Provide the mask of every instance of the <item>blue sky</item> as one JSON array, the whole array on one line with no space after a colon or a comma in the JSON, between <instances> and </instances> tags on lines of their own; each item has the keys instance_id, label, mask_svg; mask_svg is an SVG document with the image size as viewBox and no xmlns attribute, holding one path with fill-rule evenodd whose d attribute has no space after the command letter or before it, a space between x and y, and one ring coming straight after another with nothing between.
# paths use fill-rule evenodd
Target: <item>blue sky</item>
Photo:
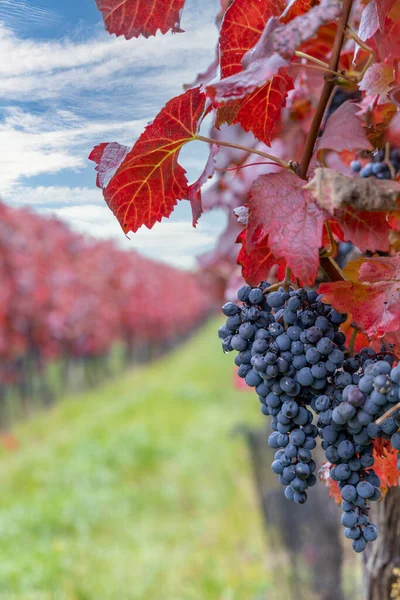
<instances>
[{"instance_id":1,"label":"blue sky","mask_svg":"<svg viewBox=\"0 0 400 600\"><path fill-rule=\"evenodd\" d=\"M130 146L169 98L182 93L182 83L193 81L198 72L205 69L212 60L217 35L213 22L220 0L187 0L181 24L187 33L127 41L107 34L94 0L0 0L0 167L0 197L13 206L28 205L44 213L52 212L68 222L74 229L94 236L113 239L124 248L135 248L147 255L184 267L191 267L195 262L195 256L211 248L225 223L223 215L218 212L203 216L196 231L192 229L189 202L180 202L172 218L156 225L151 231L144 228L127 240L95 185L94 165L86 160L93 145L106 141L117 141ZM197 141L183 150L182 163L192 181L201 173L208 149Z\"/></svg>"}]
</instances>

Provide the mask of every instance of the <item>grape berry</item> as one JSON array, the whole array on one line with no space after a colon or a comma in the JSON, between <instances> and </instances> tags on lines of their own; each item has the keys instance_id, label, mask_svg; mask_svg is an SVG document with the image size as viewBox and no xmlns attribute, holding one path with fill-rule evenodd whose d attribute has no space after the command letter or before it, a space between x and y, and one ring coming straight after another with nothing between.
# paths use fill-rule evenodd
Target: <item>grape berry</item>
<instances>
[{"instance_id":1,"label":"grape berry","mask_svg":"<svg viewBox=\"0 0 400 600\"><path fill-rule=\"evenodd\" d=\"M372 155L370 161L363 166L359 160L353 160L350 164L351 169L363 178L372 177L379 179L391 179L392 175L388 164L385 160L385 150L380 150ZM389 155L390 165L391 163L395 176L400 170L400 149L395 148L391 148Z\"/></svg>"},{"instance_id":2,"label":"grape berry","mask_svg":"<svg viewBox=\"0 0 400 600\"><path fill-rule=\"evenodd\" d=\"M374 422L400 399L400 366L393 368L393 356L387 355L381 360L370 347L352 358L346 358L345 335L338 330L347 317L323 302L318 292L301 289L286 291L283 287L268 293L269 283L264 281L259 287L242 286L238 292L239 305L233 302L226 303L221 310L228 319L218 332L225 353L236 350L235 364L238 368L238 375L257 392L263 414L271 417L271 433L267 442L276 451L271 468L285 488L285 497L299 504L306 502L308 489L316 484L316 465L312 454L319 436L327 460L330 464L330 478L338 483L342 498L342 523L355 551L360 552L378 536L377 526L369 521L369 503L380 498L380 480L373 468L373 439L380 438L391 441L393 447L400 451L400 417L389 418L380 427ZM314 414L318 419L314 425Z\"/></svg>"}]
</instances>

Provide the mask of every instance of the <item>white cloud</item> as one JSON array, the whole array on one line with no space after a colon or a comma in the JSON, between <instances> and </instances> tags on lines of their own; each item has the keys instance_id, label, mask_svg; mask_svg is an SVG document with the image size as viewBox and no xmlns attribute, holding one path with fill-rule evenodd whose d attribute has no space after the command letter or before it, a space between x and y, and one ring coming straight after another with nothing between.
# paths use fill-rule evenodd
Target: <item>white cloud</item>
<instances>
[{"instance_id":1,"label":"white cloud","mask_svg":"<svg viewBox=\"0 0 400 600\"><path fill-rule=\"evenodd\" d=\"M13 0L0 0L0 19L5 19L8 23L19 24L38 24L42 25L44 22L50 25L58 23L59 19L55 12L43 7L37 1Z\"/></svg>"},{"instance_id":2,"label":"white cloud","mask_svg":"<svg viewBox=\"0 0 400 600\"><path fill-rule=\"evenodd\" d=\"M34 187L24 186L13 188L12 192L6 199L9 205L17 206L30 206L39 210L47 207L62 206L99 205L104 207L104 200L101 191L96 187L91 188L83 187L51 186L38 186Z\"/></svg>"},{"instance_id":3,"label":"white cloud","mask_svg":"<svg viewBox=\"0 0 400 600\"><path fill-rule=\"evenodd\" d=\"M205 67L212 54L217 38L217 33L210 25L197 28L188 35L163 36L159 35L149 39L140 38L128 41L109 35L102 31L86 42L79 42L69 39L61 41L41 41L26 39L19 39L13 31L6 28L0 21L0 55L8 58L0 63L1 97L10 99L16 97L28 100L56 98L62 93L73 98L83 91L108 90L121 86L125 88L141 82L134 70L141 69L141 76L146 76L145 70L165 68L166 72L163 77L163 85L184 83L187 77L196 75L197 66Z\"/></svg>"},{"instance_id":4,"label":"white cloud","mask_svg":"<svg viewBox=\"0 0 400 600\"><path fill-rule=\"evenodd\" d=\"M196 263L196 255L211 249L216 243L217 237L225 225L225 215L220 211L211 220L208 214L194 230L191 224L189 203L181 202L181 213L188 218L183 221L174 221L165 219L160 223L156 223L151 230L143 227L136 233L126 237L123 233L117 221L103 201L102 205L85 204L80 206L66 206L58 208L43 208L42 213L47 214L52 214L67 222L74 231L104 239L111 239L124 249L134 249L151 258L186 268L192 268Z\"/></svg>"},{"instance_id":5,"label":"white cloud","mask_svg":"<svg viewBox=\"0 0 400 600\"><path fill-rule=\"evenodd\" d=\"M98 121L82 120L68 111L47 112L44 116L24 112L20 109L9 107L6 119L0 125L0 195L11 196L14 188L22 179L43 174L57 173L66 169L82 169L88 166L87 156L94 145L105 139L118 139L122 143L130 144L141 132L146 124L145 120L129 121Z\"/></svg>"}]
</instances>

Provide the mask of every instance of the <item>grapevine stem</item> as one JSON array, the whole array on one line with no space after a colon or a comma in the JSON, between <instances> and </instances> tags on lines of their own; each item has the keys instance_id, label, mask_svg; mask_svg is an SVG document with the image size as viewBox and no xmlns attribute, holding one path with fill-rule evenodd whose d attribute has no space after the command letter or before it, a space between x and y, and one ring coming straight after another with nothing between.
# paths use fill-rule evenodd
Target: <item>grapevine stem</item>
<instances>
[{"instance_id":1,"label":"grapevine stem","mask_svg":"<svg viewBox=\"0 0 400 600\"><path fill-rule=\"evenodd\" d=\"M253 148L249 148L241 145L236 144L221 140L217 140L200 135L196 135L194 139L205 142L211 144L215 144L221 146L228 147L244 151L250 153L256 154L274 162L284 168L289 169L291 168L289 164L285 161L279 158L264 152L258 150Z\"/></svg>"},{"instance_id":2,"label":"grapevine stem","mask_svg":"<svg viewBox=\"0 0 400 600\"><path fill-rule=\"evenodd\" d=\"M323 87L318 105L308 134L299 168L298 174L302 179L306 179L308 169L313 153L315 144L320 128L324 114L332 92L335 86L335 78L325 78L325 82ZM344 0L335 39L329 64L329 69L337 73L341 51L345 35L345 31L352 6L353 0Z\"/></svg>"},{"instance_id":3,"label":"grapevine stem","mask_svg":"<svg viewBox=\"0 0 400 600\"><path fill-rule=\"evenodd\" d=\"M292 272L290 268L286 268L284 280L281 281L274 284L267 288L263 291L264 294L268 294L273 291L275 291L279 289L279 287L284 287L287 291L291 286L293 289L297 289L298 287L292 280Z\"/></svg>"},{"instance_id":4,"label":"grapevine stem","mask_svg":"<svg viewBox=\"0 0 400 600\"><path fill-rule=\"evenodd\" d=\"M378 419L376 420L376 424L379 426L383 423L400 409L400 402L391 407L387 412L386 412Z\"/></svg>"},{"instance_id":5,"label":"grapevine stem","mask_svg":"<svg viewBox=\"0 0 400 600\"><path fill-rule=\"evenodd\" d=\"M307 179L307 174L311 159L313 155L315 144L328 103L337 81L337 77L326 75L324 84L316 111L307 137L304 149L298 170L298 175L303 179ZM336 34L329 63L329 70L337 72L348 19L351 11L353 0L344 0ZM332 256L326 256L321 258L321 267L328 277L333 281L345 280L345 278L341 270Z\"/></svg>"}]
</instances>

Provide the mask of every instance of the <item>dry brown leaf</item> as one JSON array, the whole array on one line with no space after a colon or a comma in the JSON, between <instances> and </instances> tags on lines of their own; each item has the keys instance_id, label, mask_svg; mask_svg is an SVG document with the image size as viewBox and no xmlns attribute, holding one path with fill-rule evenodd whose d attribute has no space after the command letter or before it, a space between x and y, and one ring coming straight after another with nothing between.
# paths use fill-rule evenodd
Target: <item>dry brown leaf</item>
<instances>
[{"instance_id":1,"label":"dry brown leaf","mask_svg":"<svg viewBox=\"0 0 400 600\"><path fill-rule=\"evenodd\" d=\"M390 212L399 208L398 200L400 193L400 182L381 180L374 178L347 177L330 168L317 168L311 181L304 188L310 190L319 206L332 214L338 209L346 207L351 207L359 211L369 211Z\"/></svg>"}]
</instances>

